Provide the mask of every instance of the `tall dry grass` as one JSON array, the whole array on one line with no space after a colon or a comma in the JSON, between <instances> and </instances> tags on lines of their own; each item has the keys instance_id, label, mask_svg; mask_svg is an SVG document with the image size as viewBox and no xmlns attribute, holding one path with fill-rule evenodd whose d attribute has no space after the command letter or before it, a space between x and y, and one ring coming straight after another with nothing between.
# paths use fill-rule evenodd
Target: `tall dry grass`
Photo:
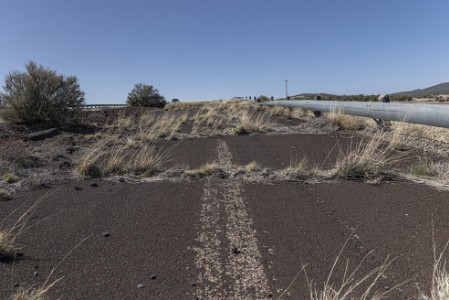
<instances>
[{"instance_id":1,"label":"tall dry grass","mask_svg":"<svg viewBox=\"0 0 449 300\"><path fill-rule=\"evenodd\" d=\"M348 130L353 131L362 130L368 127L372 127L374 122L367 118L355 116L345 114L340 110L336 109L331 112L326 114L327 119L329 119L332 124L342 130Z\"/></svg>"},{"instance_id":2,"label":"tall dry grass","mask_svg":"<svg viewBox=\"0 0 449 300\"><path fill-rule=\"evenodd\" d=\"M393 154L391 148L385 142L382 133L376 133L369 137L365 137L351 144L346 151L340 150L334 169L332 171L333 177L344 179L367 179L384 175L388 165L399 160L398 156Z\"/></svg>"},{"instance_id":3,"label":"tall dry grass","mask_svg":"<svg viewBox=\"0 0 449 300\"><path fill-rule=\"evenodd\" d=\"M84 153L77 168L78 172L85 177L98 177L111 174L130 174L142 176L150 176L159 172L162 164L168 160L171 153L171 149L161 149L157 147L155 143L148 143L128 137L109 136L100 140Z\"/></svg>"},{"instance_id":4,"label":"tall dry grass","mask_svg":"<svg viewBox=\"0 0 449 300\"><path fill-rule=\"evenodd\" d=\"M14 210L8 215L0 222L0 260L13 260L18 252L22 248L17 244L17 240L28 230L38 224L29 225L29 221L32 217L38 205L42 203L46 198L47 194L36 201L27 209L14 221L9 225L8 224L9 220L23 207L21 206Z\"/></svg>"},{"instance_id":5,"label":"tall dry grass","mask_svg":"<svg viewBox=\"0 0 449 300\"><path fill-rule=\"evenodd\" d=\"M119 118L109 126L111 134L134 134L136 138L147 142L165 138L170 139L175 137L179 137L180 126L188 121L188 112L180 113L169 111L161 112L148 112L138 117L127 117Z\"/></svg>"},{"instance_id":6,"label":"tall dry grass","mask_svg":"<svg viewBox=\"0 0 449 300\"><path fill-rule=\"evenodd\" d=\"M353 237L354 231L347 239L337 255L329 272L322 286L308 278L305 264L301 270L283 293L277 299L282 299L291 289L293 284L298 278L303 270L309 290L309 300L347 300L351 299L366 300L378 300L383 299L387 294L392 292L405 283L405 282L395 286L390 289L379 292L376 290L376 286L385 275L385 273L394 260L388 257L378 266L364 274L359 274L361 268L373 251L368 252L358 265L351 271L349 268L349 260L346 261L343 276L340 278L334 278L336 268L349 241Z\"/></svg>"}]
</instances>

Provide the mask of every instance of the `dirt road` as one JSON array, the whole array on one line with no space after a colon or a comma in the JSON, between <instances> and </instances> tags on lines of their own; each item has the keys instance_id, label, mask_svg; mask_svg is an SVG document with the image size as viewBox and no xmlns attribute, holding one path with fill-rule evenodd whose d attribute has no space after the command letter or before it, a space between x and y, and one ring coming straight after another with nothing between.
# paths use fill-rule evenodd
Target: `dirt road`
<instances>
[{"instance_id":1,"label":"dirt road","mask_svg":"<svg viewBox=\"0 0 449 300\"><path fill-rule=\"evenodd\" d=\"M352 235L335 270L334 277L336 284L342 279L347 258L352 269L366 256L366 261L359 270L361 275L380 265L388 256L396 259L375 287L380 291L385 291L402 282L411 280L390 294L390 299L405 299L419 295L417 284L424 292L429 288L433 262L431 225L433 221L437 247L441 247L449 237L449 194L422 185L400 182L394 182L372 185L361 182L336 182L311 185L293 182L272 183L268 182L253 183L227 179L178 183L164 182L131 184L96 180L96 186L87 181L70 182L52 190L50 195L38 207L29 224L37 224L24 233L20 240L24 257L13 264L0 262L0 299L6 299L15 285L34 286L42 285L53 267L63 260L49 280L61 279L49 292L50 299L260 299L277 298L290 286L284 298L307 299L309 292L306 278L301 271L304 265L308 278L320 286L327 276L336 256L347 239ZM0 202L0 220L12 212L16 217L48 190L18 195L12 201ZM245 159L226 138L212 140L216 143L208 155L221 165ZM87 237L86 241L74 250L73 247Z\"/></svg>"}]
</instances>

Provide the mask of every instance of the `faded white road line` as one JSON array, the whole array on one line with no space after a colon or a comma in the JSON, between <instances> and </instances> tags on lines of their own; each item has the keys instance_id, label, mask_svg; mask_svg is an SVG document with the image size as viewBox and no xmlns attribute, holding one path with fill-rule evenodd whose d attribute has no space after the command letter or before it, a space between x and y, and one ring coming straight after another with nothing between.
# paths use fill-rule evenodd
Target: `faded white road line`
<instances>
[{"instance_id":1,"label":"faded white road line","mask_svg":"<svg viewBox=\"0 0 449 300\"><path fill-rule=\"evenodd\" d=\"M196 254L196 266L199 272L197 280L198 284L197 295L198 299L269 299L269 291L268 284L262 263L260 262L261 256L251 216L248 214L242 194L242 184L235 181L226 181L224 182L206 183L202 200L202 206L199 232L197 240L199 246L195 248ZM218 164L223 165L230 165L232 161L232 155L225 141L219 141L217 148L218 156Z\"/></svg>"}]
</instances>

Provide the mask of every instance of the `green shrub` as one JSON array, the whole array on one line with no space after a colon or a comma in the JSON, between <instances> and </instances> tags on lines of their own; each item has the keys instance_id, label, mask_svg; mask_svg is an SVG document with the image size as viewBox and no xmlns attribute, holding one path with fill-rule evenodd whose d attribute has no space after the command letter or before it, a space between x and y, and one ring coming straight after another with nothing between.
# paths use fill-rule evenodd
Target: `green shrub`
<instances>
[{"instance_id":1,"label":"green shrub","mask_svg":"<svg viewBox=\"0 0 449 300\"><path fill-rule=\"evenodd\" d=\"M271 99L266 96L262 95L257 98L257 102L266 102L271 101L269 100Z\"/></svg>"},{"instance_id":2,"label":"green shrub","mask_svg":"<svg viewBox=\"0 0 449 300\"><path fill-rule=\"evenodd\" d=\"M66 76L57 74L56 71L46 68L30 60L26 65L26 72L12 71L6 76L5 83L3 88L4 92L0 94L0 104L3 108L0 116L6 120L15 123L21 123L33 126L35 125L46 128L67 126L79 120L81 109L79 106L85 104L84 93L80 89L76 76Z\"/></svg>"},{"instance_id":3,"label":"green shrub","mask_svg":"<svg viewBox=\"0 0 449 300\"><path fill-rule=\"evenodd\" d=\"M128 106L136 106L155 107L162 108L166 105L166 101L164 97L160 95L158 90L153 87L152 85L148 85L143 83L139 83L134 86L132 91L128 95L127 102Z\"/></svg>"},{"instance_id":4,"label":"green shrub","mask_svg":"<svg viewBox=\"0 0 449 300\"><path fill-rule=\"evenodd\" d=\"M428 173L428 167L426 163L421 161L420 162L416 164L411 167L411 172L413 175L420 176L426 176Z\"/></svg>"},{"instance_id":5,"label":"green shrub","mask_svg":"<svg viewBox=\"0 0 449 300\"><path fill-rule=\"evenodd\" d=\"M232 134L237 135L242 135L250 133L242 126L236 126L238 127L231 128L231 130Z\"/></svg>"}]
</instances>

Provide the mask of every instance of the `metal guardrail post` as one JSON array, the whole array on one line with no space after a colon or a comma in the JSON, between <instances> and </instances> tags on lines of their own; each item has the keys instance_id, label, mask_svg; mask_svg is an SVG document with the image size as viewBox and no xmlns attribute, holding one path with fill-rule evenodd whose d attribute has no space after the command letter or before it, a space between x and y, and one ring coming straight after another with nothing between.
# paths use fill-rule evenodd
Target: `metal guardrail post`
<instances>
[{"instance_id":1,"label":"metal guardrail post","mask_svg":"<svg viewBox=\"0 0 449 300\"><path fill-rule=\"evenodd\" d=\"M315 111L328 112L336 111L347 114L384 120L389 121L395 121L426 125L449 128L449 105L441 104L420 104L398 103L364 102L332 101L300 100L279 100L268 102L260 103L260 105L273 106L283 106L293 108L301 108Z\"/></svg>"}]
</instances>

